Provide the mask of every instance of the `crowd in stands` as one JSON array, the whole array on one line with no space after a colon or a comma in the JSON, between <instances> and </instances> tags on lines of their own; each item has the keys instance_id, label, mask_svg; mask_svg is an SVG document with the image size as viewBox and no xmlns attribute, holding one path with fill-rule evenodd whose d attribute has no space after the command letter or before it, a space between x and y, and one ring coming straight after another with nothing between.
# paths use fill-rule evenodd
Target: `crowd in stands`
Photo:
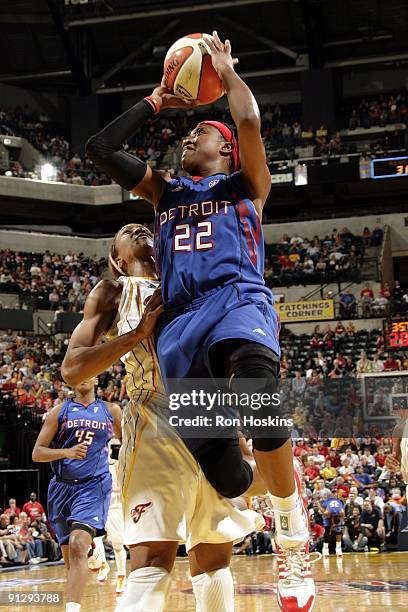
<instances>
[{"instance_id":1,"label":"crowd in stands","mask_svg":"<svg viewBox=\"0 0 408 612\"><path fill-rule=\"evenodd\" d=\"M386 95L382 94L368 97L358 100L352 109L348 119L348 129L353 130L359 128L369 128L375 126L385 127L387 125L392 124L407 123L408 105L407 93L404 91L396 94Z\"/></svg>"},{"instance_id":2,"label":"crowd in stands","mask_svg":"<svg viewBox=\"0 0 408 612\"><path fill-rule=\"evenodd\" d=\"M37 501L36 493L32 492L29 499L20 510L15 499L10 499L8 507L0 511L0 566L5 567L15 565L37 564L47 561L58 561L61 557L61 551L49 524L42 504Z\"/></svg>"},{"instance_id":3,"label":"crowd in stands","mask_svg":"<svg viewBox=\"0 0 408 612\"><path fill-rule=\"evenodd\" d=\"M364 233L360 236L355 235L346 227L341 230L333 229L331 233L322 238L315 236L310 240L299 235L291 236L284 234L277 244L265 244L265 280L267 285L271 287L299 284L315 284L336 281L340 282L347 281L359 282L359 269L363 260L364 252L366 243ZM381 228L375 228L370 237L369 245L381 243L383 232Z\"/></svg>"},{"instance_id":4,"label":"crowd in stands","mask_svg":"<svg viewBox=\"0 0 408 612\"><path fill-rule=\"evenodd\" d=\"M106 268L106 261L90 259L82 253L76 254L70 251L65 255L60 255L47 250L42 253L21 252L3 248L0 252L0 293L18 294L14 308L46 309L56 311L65 311L78 312L82 310L87 296ZM379 226L372 233L367 227L360 236L355 235L346 228L340 231L334 229L331 234L321 238L315 236L310 240L297 235L291 237L284 235L277 244L266 244L265 277L266 284L271 287L288 286L298 284L304 285L317 283L352 281L358 282L361 263L366 245L377 245L381 243L383 231ZM363 315L375 314L381 305L374 296L369 297L368 290L361 297ZM345 302L351 299L345 294L340 300L340 316L350 319L353 315L353 303L347 306ZM405 291L399 286L393 289L393 296L401 294L401 303L406 305ZM380 302L388 299L384 287L384 293L381 297Z\"/></svg>"},{"instance_id":5,"label":"crowd in stands","mask_svg":"<svg viewBox=\"0 0 408 612\"><path fill-rule=\"evenodd\" d=\"M19 297L19 304L26 308L34 308L71 311L82 311L87 296L100 277L101 263L86 256L82 253L76 254L70 251L65 255L58 255L47 250L43 253L32 253L16 252L9 249L0 250L0 293L16 293Z\"/></svg>"},{"instance_id":6,"label":"crowd in stands","mask_svg":"<svg viewBox=\"0 0 408 612\"><path fill-rule=\"evenodd\" d=\"M53 344L45 341L38 336L30 335L14 335L10 333L0 336L0 416L4 416L9 409L16 412L22 423L36 422L40 424L45 416L52 408L71 396L72 390L60 379L59 370L65 353L67 341L60 341ZM126 401L124 381L125 375L124 367L119 363L100 375L96 395L106 401L122 403Z\"/></svg>"},{"instance_id":7,"label":"crowd in stands","mask_svg":"<svg viewBox=\"0 0 408 612\"><path fill-rule=\"evenodd\" d=\"M403 511L407 509L406 486L399 474L385 467L385 460L392 447L391 437L371 437L322 439L316 438L299 439L294 445L294 456L302 465L304 476L303 496L308 505L310 520L311 550L322 552L324 557L331 553L381 551L388 549L395 550L398 544L398 535ZM273 515L263 498L255 498L252 502L255 509L264 516L265 526L262 532L250 534L243 543L235 547L235 554L259 554L276 552L273 540L274 522Z\"/></svg>"},{"instance_id":8,"label":"crowd in stands","mask_svg":"<svg viewBox=\"0 0 408 612\"><path fill-rule=\"evenodd\" d=\"M43 156L45 160L57 168L56 180L68 183L93 186L110 184L111 180L96 169L92 162L84 156L84 152L71 150L70 143L61 126L50 121L46 113L36 114L26 106L10 109L0 106L0 133L25 137ZM355 147L343 141L339 131L331 132L323 123L317 130L301 125L301 104L261 106L261 129L269 162L278 159L296 159L296 147L311 148L306 156L327 157L355 151ZM126 146L127 150L153 166L161 164L169 147L180 143L181 139L192 129L203 116L201 110L190 109L184 113L175 112L155 117L140 128L136 134ZM407 115L407 96L404 91L393 95L382 95L360 100L346 113L346 122L349 129L405 123ZM373 140L371 152L392 148L402 148L406 143L406 135L398 128L394 134L388 134L379 140ZM28 171L15 159L11 159L8 175L19 177L39 178L39 169ZM205 109L205 117L231 123L231 117L227 109ZM177 173L178 167L172 170Z\"/></svg>"},{"instance_id":9,"label":"crowd in stands","mask_svg":"<svg viewBox=\"0 0 408 612\"><path fill-rule=\"evenodd\" d=\"M44 113L39 114L32 111L26 106L8 109L0 105L0 133L23 137L44 157L44 163L52 164L56 168L57 172L54 179L62 182L82 185L97 186L111 183L110 179L96 169L92 162L83 155L72 151L67 137L63 135L63 128L49 120L48 116ZM10 168L6 171L6 175L22 178L40 178L40 167L29 170L23 168L22 164L17 159L10 159Z\"/></svg>"}]
</instances>

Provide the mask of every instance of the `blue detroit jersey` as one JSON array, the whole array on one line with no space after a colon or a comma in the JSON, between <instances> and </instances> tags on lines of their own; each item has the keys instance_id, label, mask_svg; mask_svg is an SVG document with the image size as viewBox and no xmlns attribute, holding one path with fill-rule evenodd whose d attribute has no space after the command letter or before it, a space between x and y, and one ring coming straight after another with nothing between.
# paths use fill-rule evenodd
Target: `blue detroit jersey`
<instances>
[{"instance_id":1,"label":"blue detroit jersey","mask_svg":"<svg viewBox=\"0 0 408 612\"><path fill-rule=\"evenodd\" d=\"M113 417L109 411L105 402L97 399L86 407L82 404L71 400L66 400L60 410L58 420L58 430L54 440L54 448L68 448L83 442L88 443L88 452L84 460L70 459L64 459L53 462L52 467L57 477L71 481L100 476L109 472L108 461L108 443L113 434Z\"/></svg>"},{"instance_id":2,"label":"blue detroit jersey","mask_svg":"<svg viewBox=\"0 0 408 612\"><path fill-rule=\"evenodd\" d=\"M264 242L261 224L252 202L249 198L241 173L237 172L231 175L219 174L195 180L185 177L173 179L168 183L157 208L155 224L155 258L161 278L163 299L165 306L174 306L197 299L214 289L241 282L256 286L272 303L272 294L264 283Z\"/></svg>"}]
</instances>

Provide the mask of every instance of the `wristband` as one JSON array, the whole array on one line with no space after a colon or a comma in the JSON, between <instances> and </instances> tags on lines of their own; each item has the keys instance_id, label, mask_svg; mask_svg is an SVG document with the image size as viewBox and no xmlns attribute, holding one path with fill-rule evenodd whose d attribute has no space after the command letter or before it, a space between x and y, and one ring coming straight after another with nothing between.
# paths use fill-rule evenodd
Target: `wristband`
<instances>
[{"instance_id":1,"label":"wristband","mask_svg":"<svg viewBox=\"0 0 408 612\"><path fill-rule=\"evenodd\" d=\"M158 114L160 112L161 108L161 106L157 100L151 96L148 96L143 99L150 104L154 112L154 114Z\"/></svg>"}]
</instances>

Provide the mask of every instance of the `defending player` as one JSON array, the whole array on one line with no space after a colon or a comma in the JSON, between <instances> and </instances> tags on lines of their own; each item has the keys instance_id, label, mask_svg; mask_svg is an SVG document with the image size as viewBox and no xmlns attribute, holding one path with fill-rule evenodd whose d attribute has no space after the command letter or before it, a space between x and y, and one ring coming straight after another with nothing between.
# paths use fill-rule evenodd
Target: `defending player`
<instances>
[{"instance_id":1,"label":"defending player","mask_svg":"<svg viewBox=\"0 0 408 612\"><path fill-rule=\"evenodd\" d=\"M121 493L118 478L118 454L120 446L120 441L112 439L109 445L109 468L112 478L112 489L106 525L106 530L107 538L110 542L114 552L117 572L116 589L116 594L120 595L124 592L126 584L126 551L124 547L124 530L123 511L121 497ZM94 540L97 551L96 555L102 560L102 564L99 570L97 578L98 582L102 583L106 582L110 567L106 559L105 551L103 541L103 536Z\"/></svg>"},{"instance_id":2,"label":"defending player","mask_svg":"<svg viewBox=\"0 0 408 612\"><path fill-rule=\"evenodd\" d=\"M259 515L250 511L240 512L227 500L220 497L206 480L197 463L168 421L170 413L151 334L156 320L161 311L159 290L153 293L158 284L152 253L153 238L151 232L143 226L132 224L121 229L114 239L109 260L112 272L117 281L104 280L93 289L86 301L83 320L73 333L62 368L63 377L72 383L82 376L90 376L108 367L122 355L127 371L126 385L130 401L124 410L122 447L119 459L119 476L124 514L125 544L130 547L131 568L125 593L121 598L116 610L134 612L152 610L159 612L165 609L178 544L185 541L188 552L194 592L199 612L231 612L234 608L233 581L229 566L233 543L253 531ZM263 494L256 476L248 494ZM109 338L109 342L98 344L103 332ZM250 454L246 459L251 462Z\"/></svg>"},{"instance_id":3,"label":"defending player","mask_svg":"<svg viewBox=\"0 0 408 612\"><path fill-rule=\"evenodd\" d=\"M79 612L82 599L89 573L87 561L89 548L95 536L104 534L111 489L111 478L108 465L108 443L114 431L117 437L121 438L121 422L122 414L119 406L96 399L93 391L98 379L90 377L75 386L75 397L54 408L47 417L37 439L32 455L33 461L40 462L52 462L54 475L49 484L48 493L48 516L59 541L68 573L66 612Z\"/></svg>"},{"instance_id":4,"label":"defending player","mask_svg":"<svg viewBox=\"0 0 408 612\"><path fill-rule=\"evenodd\" d=\"M255 379L263 382L257 391L272 393L276 392L279 364L278 323L270 290L265 287L263 276L264 253L261 223L262 210L270 190L271 179L260 131L259 109L250 90L235 72L229 40L222 44L216 32L208 40L213 64L224 85L230 110L238 131L238 143L231 128L219 122L203 121L183 140L182 166L192 178L183 177L168 181L139 159L124 152L122 146L143 123L165 108L188 108L192 106L171 95L162 85L88 141L87 151L92 160L118 183L149 201L156 208L155 235L155 259L161 273L162 290L165 307L165 325L159 336L157 348L164 381L191 376L198 378L213 376L230 380L230 390L240 392L240 379ZM283 609L311 610L315 598L315 588L310 573L307 515L294 476L290 435L284 428L264 438L265 432L253 431L248 427L253 439L256 462L267 486L276 517L277 539L283 562L278 585L278 602ZM222 449L207 443L215 451L204 455L210 460L207 466L203 458L204 440L186 441L211 483L226 496L233 497L242 493L249 473L234 467L233 440L226 441ZM278 407L268 407L268 412L256 416L279 417Z\"/></svg>"}]
</instances>

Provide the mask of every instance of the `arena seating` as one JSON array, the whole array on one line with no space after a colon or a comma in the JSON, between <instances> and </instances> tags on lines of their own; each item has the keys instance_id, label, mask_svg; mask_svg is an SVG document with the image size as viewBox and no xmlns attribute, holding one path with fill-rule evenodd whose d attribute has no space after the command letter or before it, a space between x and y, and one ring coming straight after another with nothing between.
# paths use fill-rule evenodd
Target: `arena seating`
<instances>
[{"instance_id":1,"label":"arena seating","mask_svg":"<svg viewBox=\"0 0 408 612\"><path fill-rule=\"evenodd\" d=\"M262 130L268 161L298 158L300 150L309 150L314 157L327 157L358 151L352 139L352 132L359 128L382 127L406 123L407 111L406 93L401 92L363 99L345 101L342 121L344 129L348 129L347 135L344 131L331 133L324 124L315 130L301 124L301 104L261 106ZM57 180L69 183L93 186L109 184L111 180L96 169L92 162L84 157L81 151L72 152L63 127L50 121L45 114L38 115L26 107L10 109L0 106L0 133L25 137L58 171ZM154 118L139 130L127 146L129 151L154 166L167 167L168 163L166 156L168 149L178 145L181 139L203 116L203 111L191 109L187 114L172 113ZM403 131L397 129L395 133L371 135L368 151L373 153L391 148L399 149L405 146L406 137ZM26 171L18 161L12 159L8 173L12 176L33 178L33 172ZM227 111L219 109L205 109L205 117L230 122L231 118ZM173 171L178 172L178 164L174 164Z\"/></svg>"},{"instance_id":2,"label":"arena seating","mask_svg":"<svg viewBox=\"0 0 408 612\"><path fill-rule=\"evenodd\" d=\"M37 309L80 311L90 290L94 286L106 264L105 260L95 261L90 259L82 254L76 255L70 252L62 256L48 251L41 253L16 252L6 249L0 251L0 293L18 294L17 305ZM335 234L309 240L300 236L283 236L278 244L266 244L265 279L267 285L273 287L287 286L299 284L305 285L329 282L359 281L360 269L366 245L381 243L382 234L375 233L366 228L361 236L356 236L345 228ZM344 317L349 318L347 312Z\"/></svg>"}]
</instances>

